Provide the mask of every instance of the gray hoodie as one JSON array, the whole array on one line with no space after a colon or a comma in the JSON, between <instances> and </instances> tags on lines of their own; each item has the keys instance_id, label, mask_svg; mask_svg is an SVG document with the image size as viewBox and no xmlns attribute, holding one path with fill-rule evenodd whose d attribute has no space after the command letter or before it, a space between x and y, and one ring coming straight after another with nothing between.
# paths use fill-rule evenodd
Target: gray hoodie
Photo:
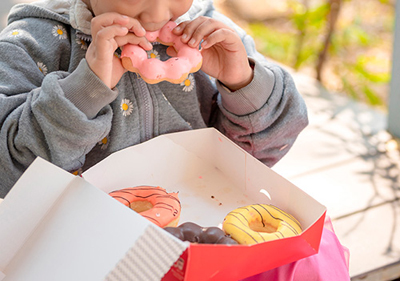
<instances>
[{"instance_id":1,"label":"gray hoodie","mask_svg":"<svg viewBox=\"0 0 400 281\"><path fill-rule=\"evenodd\" d=\"M254 69L254 79L249 85L232 93L213 78L200 71L190 74L186 83L174 84L163 82L153 85L147 84L134 73L126 73L114 89L109 89L90 69L85 59L86 50L91 41L90 30L91 13L81 0L48 0L35 3L17 5L11 10L7 26L0 35L0 197L4 197L16 181L37 156L41 157L68 171L84 171L112 153L162 134L213 126L268 166L272 166L287 153L298 135L308 122L305 104L298 92L290 75L278 65L269 62L256 51L252 38L230 20L214 10L211 0L195 0L191 9L178 20L190 19L202 15L218 19L237 30L247 50L250 63ZM166 56L165 45L154 45L154 52L163 60Z\"/></svg>"}]
</instances>

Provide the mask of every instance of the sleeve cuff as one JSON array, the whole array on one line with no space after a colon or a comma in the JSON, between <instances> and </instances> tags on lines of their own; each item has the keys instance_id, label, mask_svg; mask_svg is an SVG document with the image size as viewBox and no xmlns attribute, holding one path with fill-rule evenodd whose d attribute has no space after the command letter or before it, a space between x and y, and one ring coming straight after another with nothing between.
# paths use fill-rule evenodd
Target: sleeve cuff
<instances>
[{"instance_id":1,"label":"sleeve cuff","mask_svg":"<svg viewBox=\"0 0 400 281\"><path fill-rule=\"evenodd\" d=\"M85 59L83 59L75 70L67 77L59 81L60 85L64 92L65 96L69 100L90 119L93 119L103 107L109 104L116 99L118 92L110 89L95 75L89 67Z\"/></svg>"},{"instance_id":2,"label":"sleeve cuff","mask_svg":"<svg viewBox=\"0 0 400 281\"><path fill-rule=\"evenodd\" d=\"M249 58L249 62L254 65L254 76L252 81L245 87L232 92L220 82L217 80L217 88L220 93L223 107L230 112L237 115L246 115L254 112L260 109L267 101L273 89L275 82L275 77L272 71L266 68L257 62Z\"/></svg>"}]
</instances>

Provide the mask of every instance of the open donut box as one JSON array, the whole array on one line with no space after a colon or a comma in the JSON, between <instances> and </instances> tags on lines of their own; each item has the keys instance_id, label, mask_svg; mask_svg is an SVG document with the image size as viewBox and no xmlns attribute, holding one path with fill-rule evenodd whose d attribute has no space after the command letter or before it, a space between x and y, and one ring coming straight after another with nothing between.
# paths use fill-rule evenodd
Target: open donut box
<instances>
[{"instance_id":1,"label":"open donut box","mask_svg":"<svg viewBox=\"0 0 400 281\"><path fill-rule=\"evenodd\" d=\"M87 171L80 177L74 176L38 157L21 177L0 205L0 280L59 280L109 280L240 280L317 253L319 248L326 208L307 194L244 151L215 129L210 128L159 136L149 141L113 154ZM182 210L179 224L190 221L205 227L221 225L226 214L238 207L258 203L273 204L295 216L300 222L304 230L301 235L262 243L250 246L193 244L182 242L109 196L108 191L139 185L161 186L169 192L179 192Z\"/></svg>"}]
</instances>

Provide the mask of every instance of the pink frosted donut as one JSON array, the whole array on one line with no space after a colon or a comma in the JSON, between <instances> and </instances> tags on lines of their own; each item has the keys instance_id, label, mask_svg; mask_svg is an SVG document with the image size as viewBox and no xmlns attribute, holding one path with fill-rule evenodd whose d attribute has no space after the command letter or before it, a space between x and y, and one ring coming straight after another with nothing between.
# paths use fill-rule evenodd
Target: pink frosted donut
<instances>
[{"instance_id":1,"label":"pink frosted donut","mask_svg":"<svg viewBox=\"0 0 400 281\"><path fill-rule=\"evenodd\" d=\"M146 33L146 38L151 42L157 41L164 45L173 46L177 52L177 56L164 61L154 58L148 58L146 51L144 49L137 45L128 44L124 46L121 55L122 65L129 71L138 73L147 83L152 84L158 83L165 80L175 84L178 84L182 82L187 78L188 74L198 71L202 64L202 57L200 52L198 49L189 47L188 45L181 42L180 36L176 36L172 32L176 25L175 22L170 21L159 30L157 31Z\"/></svg>"}]
</instances>

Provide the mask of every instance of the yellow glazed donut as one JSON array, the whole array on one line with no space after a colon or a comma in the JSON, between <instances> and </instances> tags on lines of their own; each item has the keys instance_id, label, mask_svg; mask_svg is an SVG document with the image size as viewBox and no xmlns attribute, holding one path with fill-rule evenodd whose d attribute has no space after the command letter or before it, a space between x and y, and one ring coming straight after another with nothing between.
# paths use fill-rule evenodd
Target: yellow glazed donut
<instances>
[{"instance_id":1,"label":"yellow glazed donut","mask_svg":"<svg viewBox=\"0 0 400 281\"><path fill-rule=\"evenodd\" d=\"M302 229L300 223L291 215L272 205L262 204L255 204L233 210L225 217L223 224L223 230L240 244L249 245L287 237L295 236L301 233Z\"/></svg>"}]
</instances>

